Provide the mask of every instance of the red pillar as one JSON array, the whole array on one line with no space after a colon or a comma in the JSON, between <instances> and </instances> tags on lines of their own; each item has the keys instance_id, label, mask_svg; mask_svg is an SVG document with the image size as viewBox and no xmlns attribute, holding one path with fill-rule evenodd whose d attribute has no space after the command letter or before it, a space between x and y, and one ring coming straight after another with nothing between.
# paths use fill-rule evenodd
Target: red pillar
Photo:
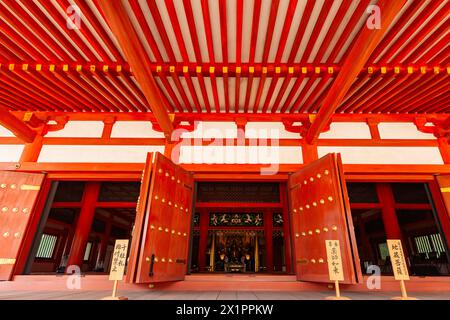
<instances>
[{"instance_id":1,"label":"red pillar","mask_svg":"<svg viewBox=\"0 0 450 320\"><path fill-rule=\"evenodd\" d=\"M107 222L106 226L105 231L103 234L99 249L99 250L96 262L96 267L102 260L103 262L103 267L105 264L105 257L110 237L112 226L111 220Z\"/></svg>"},{"instance_id":2,"label":"red pillar","mask_svg":"<svg viewBox=\"0 0 450 320\"><path fill-rule=\"evenodd\" d=\"M395 200L392 191L391 186L387 183L378 183L376 186L378 198L382 206L381 210L384 227L387 239L398 239L402 241L405 257L409 256L408 255L408 251L404 249L406 249L406 243L403 238L403 235L400 228L397 217L395 209Z\"/></svg>"},{"instance_id":3,"label":"red pillar","mask_svg":"<svg viewBox=\"0 0 450 320\"><path fill-rule=\"evenodd\" d=\"M266 268L267 272L273 272L273 215L272 211L269 211L264 213L264 226L265 232L266 254Z\"/></svg>"},{"instance_id":4,"label":"red pillar","mask_svg":"<svg viewBox=\"0 0 450 320\"><path fill-rule=\"evenodd\" d=\"M95 204L97 201L100 189L100 183L95 182L91 183L87 183L84 192L81 211L78 218L75 230L68 261L66 266L75 265L82 267L83 257L91 228L94 217L95 211Z\"/></svg>"},{"instance_id":5,"label":"red pillar","mask_svg":"<svg viewBox=\"0 0 450 320\"><path fill-rule=\"evenodd\" d=\"M207 211L200 211L200 216L199 229L200 233L199 242L198 259L199 271L206 271L206 256L207 246L208 232L209 216L209 212Z\"/></svg>"},{"instance_id":6,"label":"red pillar","mask_svg":"<svg viewBox=\"0 0 450 320\"><path fill-rule=\"evenodd\" d=\"M21 156L21 157L19 161L20 163L25 162L37 162L38 159L43 145L43 136L39 135L37 135L32 143L26 143Z\"/></svg>"},{"instance_id":7,"label":"red pillar","mask_svg":"<svg viewBox=\"0 0 450 320\"><path fill-rule=\"evenodd\" d=\"M285 248L285 258L286 272L291 274L292 270L292 263L291 238L291 234L290 229L291 231L287 201L287 189L285 184L280 184L280 202L282 203L283 207L282 211L283 223L284 244Z\"/></svg>"}]
</instances>

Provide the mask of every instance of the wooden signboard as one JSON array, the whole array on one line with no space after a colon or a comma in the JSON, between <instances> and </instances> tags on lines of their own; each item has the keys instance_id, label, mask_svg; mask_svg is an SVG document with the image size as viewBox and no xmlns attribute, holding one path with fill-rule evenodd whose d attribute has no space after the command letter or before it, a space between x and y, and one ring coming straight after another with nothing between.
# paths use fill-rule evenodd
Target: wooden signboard
<instances>
[{"instance_id":1,"label":"wooden signboard","mask_svg":"<svg viewBox=\"0 0 450 320\"><path fill-rule=\"evenodd\" d=\"M344 279L341 254L339 240L325 240L326 246L327 258L329 274L330 281L343 281Z\"/></svg>"},{"instance_id":2,"label":"wooden signboard","mask_svg":"<svg viewBox=\"0 0 450 320\"><path fill-rule=\"evenodd\" d=\"M326 251L327 255L327 260L329 275L329 279L335 283L335 287L336 295L331 297L327 297L327 299L334 300L349 300L349 298L340 296L339 281L344 281L344 272L343 268L341 252L340 247L339 240L325 240Z\"/></svg>"},{"instance_id":3,"label":"wooden signboard","mask_svg":"<svg viewBox=\"0 0 450 320\"><path fill-rule=\"evenodd\" d=\"M415 300L415 298L408 297L407 294L405 285L404 281L410 279L406 262L402 246L401 240L391 239L386 241L387 243L390 257L393 271L395 280L399 280L401 288L401 297L397 297L393 299L400 300Z\"/></svg>"},{"instance_id":4,"label":"wooden signboard","mask_svg":"<svg viewBox=\"0 0 450 320\"><path fill-rule=\"evenodd\" d=\"M123 240L116 240L113 253L110 272L109 280L114 281L112 296L104 299L113 300L126 300L126 297L117 297L117 291L118 281L123 280L127 258L128 247L129 245L129 239Z\"/></svg>"}]
</instances>

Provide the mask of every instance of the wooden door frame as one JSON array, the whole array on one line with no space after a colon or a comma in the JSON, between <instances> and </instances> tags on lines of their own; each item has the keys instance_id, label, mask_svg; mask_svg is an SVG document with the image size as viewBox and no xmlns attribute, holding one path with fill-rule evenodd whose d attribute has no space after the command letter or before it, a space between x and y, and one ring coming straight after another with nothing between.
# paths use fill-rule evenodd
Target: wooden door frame
<instances>
[{"instance_id":1,"label":"wooden door frame","mask_svg":"<svg viewBox=\"0 0 450 320\"><path fill-rule=\"evenodd\" d=\"M21 274L33 242L37 225L39 221L40 215L35 213L43 211L52 181L140 181L144 163L120 163L110 164L100 163L96 164L86 163L38 163L26 162L21 164L13 163L0 163L0 170L23 172L47 172L46 176L24 241L24 252L20 253L16 267L13 275ZM450 246L450 213L446 209L438 186L434 179L436 174L450 174L450 165L344 165L344 176L346 182L411 182L428 183L449 248ZM210 165L182 164L182 167L194 173L194 182L205 181L267 182L287 182L289 172L293 172L301 168L304 164L280 165L280 173L270 176L261 175L259 169L265 165L230 164ZM292 233L290 241L292 242Z\"/></svg>"}]
</instances>

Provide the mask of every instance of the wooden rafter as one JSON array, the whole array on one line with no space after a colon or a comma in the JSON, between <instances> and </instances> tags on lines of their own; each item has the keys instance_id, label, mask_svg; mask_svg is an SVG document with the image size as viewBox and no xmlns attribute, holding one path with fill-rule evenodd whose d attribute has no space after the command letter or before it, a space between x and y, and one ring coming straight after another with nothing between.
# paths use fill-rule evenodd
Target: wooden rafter
<instances>
[{"instance_id":1,"label":"wooden rafter","mask_svg":"<svg viewBox=\"0 0 450 320\"><path fill-rule=\"evenodd\" d=\"M9 112L5 110L1 105L0 107L0 125L4 127L10 131L18 138L22 140L27 143L32 143L36 135L36 133L31 129L23 122Z\"/></svg>"},{"instance_id":2,"label":"wooden rafter","mask_svg":"<svg viewBox=\"0 0 450 320\"><path fill-rule=\"evenodd\" d=\"M170 139L173 130L173 126L168 114L165 109L162 102L161 93L149 69L150 60L139 38L121 1L98 0L98 3L102 10L112 31L116 37L123 50L128 62L134 73L134 75L140 86L148 102L156 120L167 138Z\"/></svg>"},{"instance_id":3,"label":"wooden rafter","mask_svg":"<svg viewBox=\"0 0 450 320\"><path fill-rule=\"evenodd\" d=\"M382 25L380 29L375 29L363 28L358 37L354 45L343 63L342 68L328 92L323 101L322 106L319 111L315 120L308 131L305 138L308 143L314 143L322 131L327 125L331 119L333 114L345 97L345 96L360 72L364 67L373 52L387 31L396 16L405 3L405 1L398 1L382 0L378 3L382 17Z\"/></svg>"}]
</instances>

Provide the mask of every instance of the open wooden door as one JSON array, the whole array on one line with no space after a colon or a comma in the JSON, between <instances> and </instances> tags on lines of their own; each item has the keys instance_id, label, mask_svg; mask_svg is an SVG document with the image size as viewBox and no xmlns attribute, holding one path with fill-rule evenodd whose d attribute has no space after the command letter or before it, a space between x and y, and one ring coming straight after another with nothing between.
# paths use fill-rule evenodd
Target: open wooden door
<instances>
[{"instance_id":1,"label":"open wooden door","mask_svg":"<svg viewBox=\"0 0 450 320\"><path fill-rule=\"evenodd\" d=\"M194 187L192 174L186 171L159 153L156 153L153 162L151 153L148 158L146 168L143 174L141 192L130 254L129 274L128 281L139 283L150 283L183 280L187 271L191 225Z\"/></svg>"},{"instance_id":2,"label":"open wooden door","mask_svg":"<svg viewBox=\"0 0 450 320\"><path fill-rule=\"evenodd\" d=\"M30 221L31 214L35 206L41 186L44 180L45 174L36 174L16 172L0 171L0 280L11 280L17 259L23 244L23 240Z\"/></svg>"},{"instance_id":3,"label":"open wooden door","mask_svg":"<svg viewBox=\"0 0 450 320\"><path fill-rule=\"evenodd\" d=\"M347 193L339 154L329 154L311 163L289 177L289 191L290 209L294 240L295 260L297 279L301 281L324 282L330 282L328 273L327 258L325 240L339 240L341 251L344 276L343 283L352 284L359 282L362 278L360 265Z\"/></svg>"}]
</instances>

